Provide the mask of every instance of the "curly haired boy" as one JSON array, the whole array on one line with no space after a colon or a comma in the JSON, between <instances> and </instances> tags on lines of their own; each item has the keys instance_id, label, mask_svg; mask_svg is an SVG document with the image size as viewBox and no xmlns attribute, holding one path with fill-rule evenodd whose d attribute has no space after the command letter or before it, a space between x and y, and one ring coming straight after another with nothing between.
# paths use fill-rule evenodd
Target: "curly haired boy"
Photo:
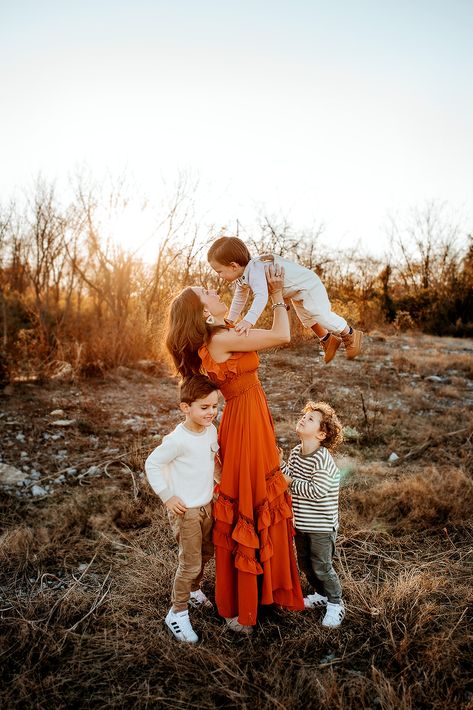
<instances>
[{"instance_id":1,"label":"curly haired boy","mask_svg":"<svg viewBox=\"0 0 473 710\"><path fill-rule=\"evenodd\" d=\"M345 615L340 582L332 563L338 527L338 505L340 472L330 453L343 441L342 427L332 407L326 403L309 401L305 406L295 429L301 442L291 452L287 463L281 460L281 468L290 487L292 498L296 532L295 540L299 565L315 592L304 598L305 608L326 607L326 612L321 625L328 627L339 627Z\"/></svg>"}]
</instances>

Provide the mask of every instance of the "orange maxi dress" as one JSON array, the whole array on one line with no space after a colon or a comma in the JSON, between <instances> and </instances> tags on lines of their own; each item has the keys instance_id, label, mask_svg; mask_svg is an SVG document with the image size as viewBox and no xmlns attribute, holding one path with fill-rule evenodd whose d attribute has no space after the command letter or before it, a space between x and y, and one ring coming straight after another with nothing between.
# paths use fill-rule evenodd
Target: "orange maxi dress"
<instances>
[{"instance_id":1,"label":"orange maxi dress","mask_svg":"<svg viewBox=\"0 0 473 710\"><path fill-rule=\"evenodd\" d=\"M226 401L219 429L219 441L222 464L221 480L214 505L213 541L215 546L216 574L215 598L219 614L224 617L237 617L242 625L256 625L258 605L274 604L293 610L302 610L304 606L293 545L292 509L286 483L280 470L273 422L257 372L259 361L257 352L235 353L224 363L214 362L205 345L198 350L208 377L218 384Z\"/></svg>"}]
</instances>

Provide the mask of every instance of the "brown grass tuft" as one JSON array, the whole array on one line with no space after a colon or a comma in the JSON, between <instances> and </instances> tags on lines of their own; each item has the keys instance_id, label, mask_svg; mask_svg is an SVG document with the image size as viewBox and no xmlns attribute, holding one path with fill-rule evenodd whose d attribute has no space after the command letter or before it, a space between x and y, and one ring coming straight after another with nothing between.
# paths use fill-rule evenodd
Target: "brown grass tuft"
<instances>
[{"instance_id":1,"label":"brown grass tuft","mask_svg":"<svg viewBox=\"0 0 473 710\"><path fill-rule=\"evenodd\" d=\"M473 508L473 484L470 477L463 470L447 466L441 471L433 466L421 472L395 481L382 482L365 492L356 491L350 496L349 505L360 514L362 518L372 524L381 521L387 524L392 532L401 534L411 530L425 530L444 526L448 524L457 525L468 519L470 513Z\"/></svg>"}]
</instances>

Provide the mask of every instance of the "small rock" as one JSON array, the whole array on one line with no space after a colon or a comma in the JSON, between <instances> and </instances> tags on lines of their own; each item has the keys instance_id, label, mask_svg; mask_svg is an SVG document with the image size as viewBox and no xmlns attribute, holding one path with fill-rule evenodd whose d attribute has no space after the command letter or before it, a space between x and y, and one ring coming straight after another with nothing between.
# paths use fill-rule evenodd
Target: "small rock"
<instances>
[{"instance_id":1,"label":"small rock","mask_svg":"<svg viewBox=\"0 0 473 710\"><path fill-rule=\"evenodd\" d=\"M64 412L62 409L59 409L52 411L49 416L64 416Z\"/></svg>"},{"instance_id":2,"label":"small rock","mask_svg":"<svg viewBox=\"0 0 473 710\"><path fill-rule=\"evenodd\" d=\"M39 485L36 484L32 486L31 492L33 496L42 496L47 495L48 491L48 490Z\"/></svg>"},{"instance_id":3,"label":"small rock","mask_svg":"<svg viewBox=\"0 0 473 710\"><path fill-rule=\"evenodd\" d=\"M424 378L428 381L438 383L443 383L448 381L448 378L446 377L439 376L435 375L431 375Z\"/></svg>"},{"instance_id":4,"label":"small rock","mask_svg":"<svg viewBox=\"0 0 473 710\"><path fill-rule=\"evenodd\" d=\"M399 459L399 456L394 452L393 452L389 455L388 460L389 462L393 462Z\"/></svg>"},{"instance_id":5,"label":"small rock","mask_svg":"<svg viewBox=\"0 0 473 710\"><path fill-rule=\"evenodd\" d=\"M51 422L51 425L65 427L74 425L77 421L74 419L66 420L68 419L59 419L61 420L56 420L53 422Z\"/></svg>"},{"instance_id":6,"label":"small rock","mask_svg":"<svg viewBox=\"0 0 473 710\"><path fill-rule=\"evenodd\" d=\"M22 451L20 455L21 455L21 459L25 460L30 458L27 452L23 451Z\"/></svg>"},{"instance_id":7,"label":"small rock","mask_svg":"<svg viewBox=\"0 0 473 710\"><path fill-rule=\"evenodd\" d=\"M24 479L25 479L25 475L23 471L12 466L4 463L0 463L0 482L4 485L16 485L21 484Z\"/></svg>"},{"instance_id":8,"label":"small rock","mask_svg":"<svg viewBox=\"0 0 473 710\"><path fill-rule=\"evenodd\" d=\"M24 442L25 440L25 435L21 432L19 432L16 436L16 440L19 441Z\"/></svg>"},{"instance_id":9,"label":"small rock","mask_svg":"<svg viewBox=\"0 0 473 710\"><path fill-rule=\"evenodd\" d=\"M83 572L87 569L88 565L89 564L84 563L80 563L82 564L79 564L78 568L77 568L79 572Z\"/></svg>"}]
</instances>

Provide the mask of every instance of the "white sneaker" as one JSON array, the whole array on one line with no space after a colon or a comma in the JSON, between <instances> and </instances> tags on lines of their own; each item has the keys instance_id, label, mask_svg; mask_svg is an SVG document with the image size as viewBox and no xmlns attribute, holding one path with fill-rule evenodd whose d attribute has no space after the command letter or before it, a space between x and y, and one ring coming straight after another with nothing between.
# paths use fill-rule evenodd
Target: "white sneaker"
<instances>
[{"instance_id":1,"label":"white sneaker","mask_svg":"<svg viewBox=\"0 0 473 710\"><path fill-rule=\"evenodd\" d=\"M315 594L310 594L306 597L304 597L304 608L311 608L326 607L328 600L328 598L317 593L313 593Z\"/></svg>"},{"instance_id":2,"label":"white sneaker","mask_svg":"<svg viewBox=\"0 0 473 710\"><path fill-rule=\"evenodd\" d=\"M322 626L334 628L339 627L345 615L345 610L343 602L339 604L327 602L327 610L325 615L322 621Z\"/></svg>"},{"instance_id":3,"label":"white sneaker","mask_svg":"<svg viewBox=\"0 0 473 710\"><path fill-rule=\"evenodd\" d=\"M200 588L194 591L191 591L189 601L190 605L195 608L202 608L213 609L213 604L207 597Z\"/></svg>"},{"instance_id":4,"label":"white sneaker","mask_svg":"<svg viewBox=\"0 0 473 710\"><path fill-rule=\"evenodd\" d=\"M174 613L171 607L165 619L165 623L176 638L180 641L191 643L196 643L199 639L192 627L187 609L186 611Z\"/></svg>"},{"instance_id":5,"label":"white sneaker","mask_svg":"<svg viewBox=\"0 0 473 710\"><path fill-rule=\"evenodd\" d=\"M228 627L234 631L234 632L239 633L246 635L251 635L253 632L253 626L247 626L243 625L238 622L238 617L233 617L231 618L225 618L225 621Z\"/></svg>"}]
</instances>

